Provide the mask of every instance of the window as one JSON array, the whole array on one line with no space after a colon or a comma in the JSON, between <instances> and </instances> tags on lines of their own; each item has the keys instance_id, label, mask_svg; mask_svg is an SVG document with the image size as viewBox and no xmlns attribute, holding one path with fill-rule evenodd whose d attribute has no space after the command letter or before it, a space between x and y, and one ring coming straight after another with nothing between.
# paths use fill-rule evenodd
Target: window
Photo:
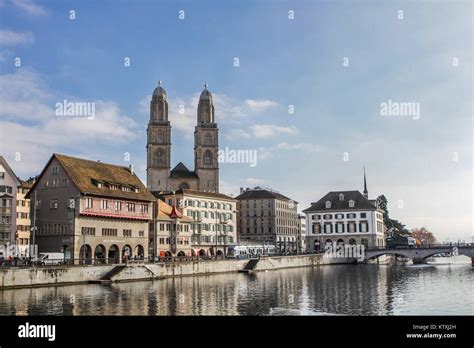
<instances>
[{"instance_id":1,"label":"window","mask_svg":"<svg viewBox=\"0 0 474 348\"><path fill-rule=\"evenodd\" d=\"M63 187L67 187L69 182L69 180L67 179L62 179L61 182L61 186Z\"/></svg>"},{"instance_id":2,"label":"window","mask_svg":"<svg viewBox=\"0 0 474 348\"><path fill-rule=\"evenodd\" d=\"M53 209L57 209L58 207L58 200L57 198L53 198L51 199L50 208Z\"/></svg>"},{"instance_id":3,"label":"window","mask_svg":"<svg viewBox=\"0 0 474 348\"><path fill-rule=\"evenodd\" d=\"M204 155L204 165L212 165L212 155L211 151L207 150Z\"/></svg>"},{"instance_id":4,"label":"window","mask_svg":"<svg viewBox=\"0 0 474 348\"><path fill-rule=\"evenodd\" d=\"M344 200L344 194L340 193L339 196L339 200L342 201Z\"/></svg>"},{"instance_id":5,"label":"window","mask_svg":"<svg viewBox=\"0 0 474 348\"><path fill-rule=\"evenodd\" d=\"M366 215L368 214L364 213L359 214L361 215L361 218L365 218L368 216Z\"/></svg>"},{"instance_id":6,"label":"window","mask_svg":"<svg viewBox=\"0 0 474 348\"><path fill-rule=\"evenodd\" d=\"M144 214L148 213L148 205L146 204L142 204L141 207L141 213L145 213Z\"/></svg>"},{"instance_id":7,"label":"window","mask_svg":"<svg viewBox=\"0 0 474 348\"><path fill-rule=\"evenodd\" d=\"M328 220L332 219L332 215L330 214L326 214L323 216L324 220Z\"/></svg>"},{"instance_id":8,"label":"window","mask_svg":"<svg viewBox=\"0 0 474 348\"><path fill-rule=\"evenodd\" d=\"M349 213L351 214L347 214L347 218L350 219L355 219L356 218L356 214L354 213Z\"/></svg>"},{"instance_id":9,"label":"window","mask_svg":"<svg viewBox=\"0 0 474 348\"><path fill-rule=\"evenodd\" d=\"M107 228L102 228L102 236L115 236L116 238L117 234L117 229Z\"/></svg>"},{"instance_id":10,"label":"window","mask_svg":"<svg viewBox=\"0 0 474 348\"><path fill-rule=\"evenodd\" d=\"M96 232L96 229L93 227L82 227L81 230L82 235L91 235L95 236Z\"/></svg>"},{"instance_id":11,"label":"window","mask_svg":"<svg viewBox=\"0 0 474 348\"><path fill-rule=\"evenodd\" d=\"M361 222L360 225L360 232L368 232L368 226L367 222Z\"/></svg>"},{"instance_id":12,"label":"window","mask_svg":"<svg viewBox=\"0 0 474 348\"><path fill-rule=\"evenodd\" d=\"M88 208L92 208L93 206L93 199L91 198L86 198L85 201L85 207Z\"/></svg>"},{"instance_id":13,"label":"window","mask_svg":"<svg viewBox=\"0 0 474 348\"><path fill-rule=\"evenodd\" d=\"M337 223L336 226L336 232L339 233L343 233L344 231L344 227L343 223Z\"/></svg>"},{"instance_id":14,"label":"window","mask_svg":"<svg viewBox=\"0 0 474 348\"><path fill-rule=\"evenodd\" d=\"M126 237L132 237L132 230L130 229L124 229L123 232L123 236Z\"/></svg>"},{"instance_id":15,"label":"window","mask_svg":"<svg viewBox=\"0 0 474 348\"><path fill-rule=\"evenodd\" d=\"M127 205L127 210L130 212L135 212L135 203L128 202Z\"/></svg>"},{"instance_id":16,"label":"window","mask_svg":"<svg viewBox=\"0 0 474 348\"><path fill-rule=\"evenodd\" d=\"M122 208L122 202L118 201L116 201L114 205L115 205L115 209L116 211L120 211Z\"/></svg>"},{"instance_id":17,"label":"window","mask_svg":"<svg viewBox=\"0 0 474 348\"><path fill-rule=\"evenodd\" d=\"M336 214L336 219L340 219L339 220L344 218L344 214Z\"/></svg>"},{"instance_id":18,"label":"window","mask_svg":"<svg viewBox=\"0 0 474 348\"><path fill-rule=\"evenodd\" d=\"M54 166L52 169L52 174L58 174L59 172L59 167L58 166Z\"/></svg>"},{"instance_id":19,"label":"window","mask_svg":"<svg viewBox=\"0 0 474 348\"><path fill-rule=\"evenodd\" d=\"M325 233L332 233L332 224L326 224L324 225Z\"/></svg>"},{"instance_id":20,"label":"window","mask_svg":"<svg viewBox=\"0 0 474 348\"><path fill-rule=\"evenodd\" d=\"M210 133L208 133L205 135L204 144L207 145L211 145L212 143L212 137Z\"/></svg>"},{"instance_id":21,"label":"window","mask_svg":"<svg viewBox=\"0 0 474 348\"><path fill-rule=\"evenodd\" d=\"M331 207L331 202L330 201L326 201L325 204L326 209L330 209Z\"/></svg>"},{"instance_id":22,"label":"window","mask_svg":"<svg viewBox=\"0 0 474 348\"><path fill-rule=\"evenodd\" d=\"M354 208L355 206L355 201L353 200L349 200L349 206L350 208Z\"/></svg>"},{"instance_id":23,"label":"window","mask_svg":"<svg viewBox=\"0 0 474 348\"><path fill-rule=\"evenodd\" d=\"M313 215L312 216L312 220L320 220L321 219L321 215L317 214Z\"/></svg>"},{"instance_id":24,"label":"window","mask_svg":"<svg viewBox=\"0 0 474 348\"><path fill-rule=\"evenodd\" d=\"M350 222L349 224L348 222L348 232L351 233L355 233L356 231L356 224L354 222Z\"/></svg>"},{"instance_id":25,"label":"window","mask_svg":"<svg viewBox=\"0 0 474 348\"><path fill-rule=\"evenodd\" d=\"M5 172L0 172L0 179L4 179L5 177Z\"/></svg>"},{"instance_id":26,"label":"window","mask_svg":"<svg viewBox=\"0 0 474 348\"><path fill-rule=\"evenodd\" d=\"M320 234L321 232L321 225L319 224L313 224L313 234Z\"/></svg>"},{"instance_id":27,"label":"window","mask_svg":"<svg viewBox=\"0 0 474 348\"><path fill-rule=\"evenodd\" d=\"M110 190L118 190L119 189L118 185L112 184L110 184L109 187Z\"/></svg>"},{"instance_id":28,"label":"window","mask_svg":"<svg viewBox=\"0 0 474 348\"><path fill-rule=\"evenodd\" d=\"M108 207L108 201L106 200L101 200L101 209L102 209L106 210Z\"/></svg>"}]
</instances>

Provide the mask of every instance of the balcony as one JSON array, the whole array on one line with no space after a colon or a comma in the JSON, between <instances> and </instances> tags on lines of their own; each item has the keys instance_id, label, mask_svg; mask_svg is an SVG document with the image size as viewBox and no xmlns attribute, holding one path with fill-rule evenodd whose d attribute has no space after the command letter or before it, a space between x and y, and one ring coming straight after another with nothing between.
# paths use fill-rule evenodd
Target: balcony
<instances>
[{"instance_id":1,"label":"balcony","mask_svg":"<svg viewBox=\"0 0 474 348\"><path fill-rule=\"evenodd\" d=\"M103 208L101 203L102 199L92 199L92 207L86 205L86 199L82 198L80 201L79 214L83 215L105 217L123 219L142 220L146 221L152 219L152 210L151 203L145 203L135 202L135 211L129 211L127 205L128 201L107 200L107 208ZM148 204L148 212L142 212L142 204ZM119 211L116 209L115 201L121 203ZM90 200L88 203L90 204Z\"/></svg>"}]
</instances>

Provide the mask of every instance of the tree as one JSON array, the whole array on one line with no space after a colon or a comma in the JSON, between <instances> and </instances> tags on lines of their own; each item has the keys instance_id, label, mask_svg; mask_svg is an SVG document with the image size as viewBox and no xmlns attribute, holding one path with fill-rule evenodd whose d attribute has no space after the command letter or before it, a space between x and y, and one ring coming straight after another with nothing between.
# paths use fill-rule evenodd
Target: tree
<instances>
[{"instance_id":1,"label":"tree","mask_svg":"<svg viewBox=\"0 0 474 348\"><path fill-rule=\"evenodd\" d=\"M388 207L387 209L388 202L387 198L383 195L381 195L377 197L376 202L377 207L383 210L384 212L384 224L387 229L388 230L392 229L393 234L398 234L404 236L409 235L410 233L404 224L395 219L391 219L389 216Z\"/></svg>"},{"instance_id":2,"label":"tree","mask_svg":"<svg viewBox=\"0 0 474 348\"><path fill-rule=\"evenodd\" d=\"M434 244L438 243L434 235L429 231L428 231L426 227L422 227L420 228L416 228L411 230L411 233L412 237L418 240L422 243L422 245Z\"/></svg>"}]
</instances>

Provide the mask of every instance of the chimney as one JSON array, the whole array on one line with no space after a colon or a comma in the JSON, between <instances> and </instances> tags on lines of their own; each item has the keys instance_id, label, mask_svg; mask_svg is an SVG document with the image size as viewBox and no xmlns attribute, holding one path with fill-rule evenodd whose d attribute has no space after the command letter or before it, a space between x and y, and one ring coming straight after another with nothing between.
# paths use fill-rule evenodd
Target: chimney
<instances>
[{"instance_id":1,"label":"chimney","mask_svg":"<svg viewBox=\"0 0 474 348\"><path fill-rule=\"evenodd\" d=\"M133 164L130 164L129 167L130 172L133 176L134 172L134 168Z\"/></svg>"},{"instance_id":2,"label":"chimney","mask_svg":"<svg viewBox=\"0 0 474 348\"><path fill-rule=\"evenodd\" d=\"M244 191L243 187L240 187L240 193L241 195Z\"/></svg>"}]
</instances>

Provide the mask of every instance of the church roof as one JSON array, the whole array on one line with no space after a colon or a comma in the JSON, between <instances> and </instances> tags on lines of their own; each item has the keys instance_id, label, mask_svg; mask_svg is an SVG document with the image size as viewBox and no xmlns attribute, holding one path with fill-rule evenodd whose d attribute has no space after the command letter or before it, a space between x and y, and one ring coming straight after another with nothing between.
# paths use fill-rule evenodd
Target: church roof
<instances>
[{"instance_id":1,"label":"church roof","mask_svg":"<svg viewBox=\"0 0 474 348\"><path fill-rule=\"evenodd\" d=\"M180 162L171 170L170 175L171 178L194 178L198 179L197 175L194 171L190 171L182 162Z\"/></svg>"},{"instance_id":2,"label":"church roof","mask_svg":"<svg viewBox=\"0 0 474 348\"><path fill-rule=\"evenodd\" d=\"M164 89L161 85L161 80L160 82L159 80L158 85L155 89L153 93L153 98L157 97L161 97L162 98L167 99L167 95L165 90Z\"/></svg>"},{"instance_id":3,"label":"church roof","mask_svg":"<svg viewBox=\"0 0 474 348\"><path fill-rule=\"evenodd\" d=\"M207 84L205 84L205 88L202 92L200 96L199 102L200 101L211 101L209 102L213 103L213 98L211 93L207 88Z\"/></svg>"}]
</instances>

